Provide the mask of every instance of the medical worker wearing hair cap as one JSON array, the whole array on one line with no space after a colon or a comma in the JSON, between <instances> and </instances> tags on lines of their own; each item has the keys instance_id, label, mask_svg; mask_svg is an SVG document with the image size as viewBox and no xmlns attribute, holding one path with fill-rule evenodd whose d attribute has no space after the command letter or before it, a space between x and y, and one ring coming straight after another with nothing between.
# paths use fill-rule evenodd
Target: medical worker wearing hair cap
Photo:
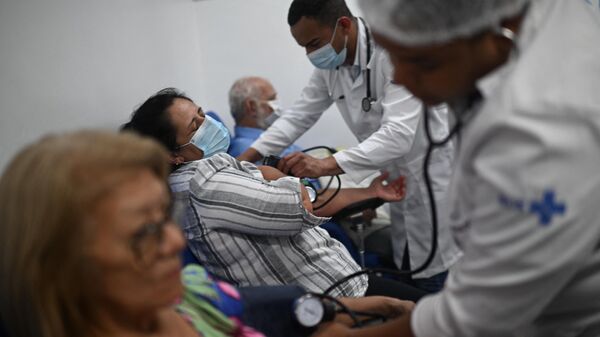
<instances>
[{"instance_id":1,"label":"medical worker wearing hair cap","mask_svg":"<svg viewBox=\"0 0 600 337\"><path fill-rule=\"evenodd\" d=\"M395 79L428 104L450 101L455 105L460 128L457 164L451 184L450 197L452 228L465 254L451 272L443 291L421 300L409 316L377 326L355 331L337 324L325 327L318 336L416 336L421 337L470 336L600 336L600 173L600 13L587 0L420 0L361 0L367 21L371 23L378 42L390 52L395 68Z\"/></svg>"}]
</instances>

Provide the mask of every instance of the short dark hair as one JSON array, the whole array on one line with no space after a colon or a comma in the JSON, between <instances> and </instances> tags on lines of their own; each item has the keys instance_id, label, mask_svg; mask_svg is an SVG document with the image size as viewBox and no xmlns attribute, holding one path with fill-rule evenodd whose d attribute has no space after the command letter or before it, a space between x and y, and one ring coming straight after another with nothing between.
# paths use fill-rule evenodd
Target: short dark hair
<instances>
[{"instance_id":1,"label":"short dark hair","mask_svg":"<svg viewBox=\"0 0 600 337\"><path fill-rule=\"evenodd\" d=\"M294 26L303 17L311 18L324 25L334 27L338 19L343 16L353 17L344 0L294 0L291 5L288 12L288 22L289 26Z\"/></svg>"},{"instance_id":2,"label":"short dark hair","mask_svg":"<svg viewBox=\"0 0 600 337\"><path fill-rule=\"evenodd\" d=\"M143 136L147 136L156 140L164 146L170 151L176 150L178 145L176 141L176 129L171 120L168 114L168 109L173 103L176 98L186 99L191 102L194 102L182 92L174 88L166 88L159 91L148 99L140 106L133 113L130 121L121 126L121 131L133 131Z\"/></svg>"}]
</instances>

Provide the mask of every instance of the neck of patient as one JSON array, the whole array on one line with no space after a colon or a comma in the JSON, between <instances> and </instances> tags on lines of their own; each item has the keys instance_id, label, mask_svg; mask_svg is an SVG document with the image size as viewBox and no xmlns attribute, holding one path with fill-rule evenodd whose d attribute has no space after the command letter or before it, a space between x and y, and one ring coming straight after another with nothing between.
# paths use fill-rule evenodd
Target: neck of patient
<instances>
[{"instance_id":1,"label":"neck of patient","mask_svg":"<svg viewBox=\"0 0 600 337\"><path fill-rule=\"evenodd\" d=\"M236 122L236 126L241 127L253 128L257 128L261 129L259 125L258 124L257 118L255 117L250 116L247 114L242 118L238 121Z\"/></svg>"}]
</instances>

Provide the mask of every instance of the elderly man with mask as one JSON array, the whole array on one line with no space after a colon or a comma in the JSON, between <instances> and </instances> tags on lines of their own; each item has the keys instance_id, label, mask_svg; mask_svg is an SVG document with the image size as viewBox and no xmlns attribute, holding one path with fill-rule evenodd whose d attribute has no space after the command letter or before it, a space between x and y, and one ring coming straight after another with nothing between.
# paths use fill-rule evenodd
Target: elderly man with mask
<instances>
[{"instance_id":1,"label":"elderly man with mask","mask_svg":"<svg viewBox=\"0 0 600 337\"><path fill-rule=\"evenodd\" d=\"M229 101L230 111L235 122L234 137L232 138L228 153L234 157L238 156L248 149L273 122L279 117L281 109L277 100L277 93L273 86L267 79L259 77L244 77L235 81L229 92ZM279 155L284 156L303 149L299 146L292 144Z\"/></svg>"},{"instance_id":2,"label":"elderly man with mask","mask_svg":"<svg viewBox=\"0 0 600 337\"><path fill-rule=\"evenodd\" d=\"M319 334L325 336L545 336L600 336L600 223L598 219L598 201L600 197L600 94L600 11L587 0L421 0L362 0L367 20L372 23L378 42L390 52L395 68L395 78L428 104L444 101L454 101L460 139L457 164L450 191L452 229L465 254L451 273L443 291L420 301L410 315L383 325L362 330L351 330L339 325L329 326Z\"/></svg>"}]
</instances>

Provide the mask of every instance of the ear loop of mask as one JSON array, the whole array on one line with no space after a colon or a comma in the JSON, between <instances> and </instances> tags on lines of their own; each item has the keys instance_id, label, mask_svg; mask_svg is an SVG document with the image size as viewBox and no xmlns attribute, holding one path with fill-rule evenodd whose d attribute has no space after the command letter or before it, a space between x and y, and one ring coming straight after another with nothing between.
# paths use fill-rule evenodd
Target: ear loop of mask
<instances>
[{"instance_id":1,"label":"ear loop of mask","mask_svg":"<svg viewBox=\"0 0 600 337\"><path fill-rule=\"evenodd\" d=\"M337 32L337 28L340 22L338 18L338 21L336 21L336 25L335 25L332 37L328 43L329 44L333 47L333 41ZM345 38L344 46L340 52L344 50L347 46L348 35L346 33ZM334 49L335 51L335 48ZM336 52L337 54L337 51Z\"/></svg>"},{"instance_id":2,"label":"ear loop of mask","mask_svg":"<svg viewBox=\"0 0 600 337\"><path fill-rule=\"evenodd\" d=\"M190 145L194 145L195 146L192 142L188 142L188 143L181 145L180 145L175 148L175 151L178 151L185 147ZM180 163L173 163L173 165L178 166L184 165L189 163L197 161L198 160L193 160L189 161L183 161ZM172 155L175 156L180 156L176 153L178 152L173 152ZM202 149L198 149L201 151L204 153Z\"/></svg>"},{"instance_id":3,"label":"ear loop of mask","mask_svg":"<svg viewBox=\"0 0 600 337\"><path fill-rule=\"evenodd\" d=\"M333 95L336 88L339 75L339 65L335 70L335 74L334 78L333 83L330 90L329 91L329 96L333 99ZM339 24L339 20L338 19L334 28L334 33L329 43L331 44L332 43L336 33L338 24ZM348 47L347 46L348 35L346 35L345 38L344 47L341 49L343 50Z\"/></svg>"}]
</instances>

